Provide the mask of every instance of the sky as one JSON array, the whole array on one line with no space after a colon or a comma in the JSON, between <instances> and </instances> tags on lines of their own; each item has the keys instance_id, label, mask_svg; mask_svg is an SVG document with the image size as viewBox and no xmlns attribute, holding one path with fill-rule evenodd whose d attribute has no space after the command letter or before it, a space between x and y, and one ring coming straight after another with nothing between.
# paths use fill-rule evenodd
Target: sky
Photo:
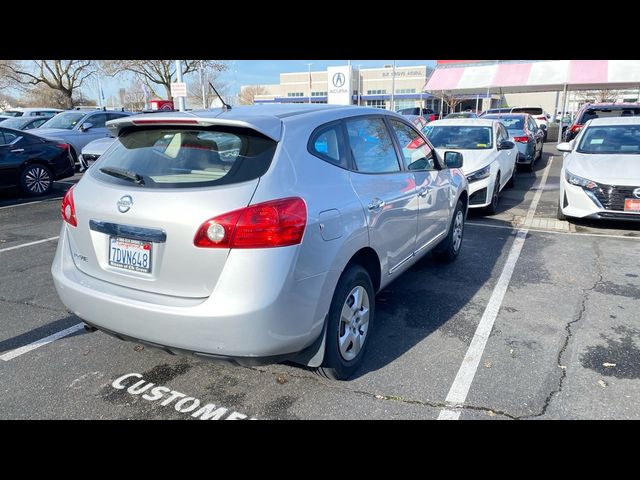
<instances>
[{"instance_id":1,"label":"sky","mask_svg":"<svg viewBox=\"0 0 640 480\"><path fill-rule=\"evenodd\" d=\"M228 60L228 71L221 74L220 79L228 84L230 88L228 92L229 95L237 95L241 85L270 84L279 84L279 73L288 73L302 71L308 71L307 63L312 63L311 71L321 71L326 70L328 66L346 65L349 60ZM119 87L128 87L128 80L123 84L116 78L104 77L102 81L102 85L106 99L112 95L117 97ZM386 64L392 64L394 60L350 60L353 66L359 65L363 68L381 67ZM396 66L407 66L422 65L435 66L435 60L396 60ZM94 94L94 89L88 87L85 91L88 96Z\"/></svg>"}]
</instances>

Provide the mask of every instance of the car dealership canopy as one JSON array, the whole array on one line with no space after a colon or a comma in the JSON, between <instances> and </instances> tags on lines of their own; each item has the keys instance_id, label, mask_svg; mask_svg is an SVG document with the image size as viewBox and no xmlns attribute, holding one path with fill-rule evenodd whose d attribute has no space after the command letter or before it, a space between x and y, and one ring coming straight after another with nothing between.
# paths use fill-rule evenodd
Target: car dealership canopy
<instances>
[{"instance_id":1,"label":"car dealership canopy","mask_svg":"<svg viewBox=\"0 0 640 480\"><path fill-rule=\"evenodd\" d=\"M491 93L501 94L510 93L543 92L563 90L592 90L640 88L640 60L555 60L546 61L439 61L435 70L425 85L423 90L427 92L445 91L458 95L462 94Z\"/></svg>"}]
</instances>

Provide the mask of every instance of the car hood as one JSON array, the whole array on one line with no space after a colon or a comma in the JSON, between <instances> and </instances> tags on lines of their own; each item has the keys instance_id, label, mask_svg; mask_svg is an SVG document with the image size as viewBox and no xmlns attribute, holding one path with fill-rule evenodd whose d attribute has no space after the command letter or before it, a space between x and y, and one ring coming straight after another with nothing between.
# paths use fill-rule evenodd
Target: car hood
<instances>
[{"instance_id":1,"label":"car hood","mask_svg":"<svg viewBox=\"0 0 640 480\"><path fill-rule=\"evenodd\" d=\"M105 152L107 148L111 146L116 139L112 137L105 137L93 141L89 143L83 148L81 153L84 155L101 155Z\"/></svg>"},{"instance_id":2,"label":"car hood","mask_svg":"<svg viewBox=\"0 0 640 480\"><path fill-rule=\"evenodd\" d=\"M38 128L36 129L32 129L32 133L42 137L46 137L65 136L75 131L73 130L64 129L50 128Z\"/></svg>"},{"instance_id":3,"label":"car hood","mask_svg":"<svg viewBox=\"0 0 640 480\"><path fill-rule=\"evenodd\" d=\"M564 168L574 174L594 181L600 183L616 185L640 185L640 155L634 154L582 154L577 152L573 152L564 158Z\"/></svg>"},{"instance_id":4,"label":"car hood","mask_svg":"<svg viewBox=\"0 0 640 480\"><path fill-rule=\"evenodd\" d=\"M463 165L461 169L465 175L472 173L490 164L495 158L495 153L494 149L478 150L445 148L435 148L438 154L444 161L444 155L446 151L453 151L460 152L463 156Z\"/></svg>"}]
</instances>

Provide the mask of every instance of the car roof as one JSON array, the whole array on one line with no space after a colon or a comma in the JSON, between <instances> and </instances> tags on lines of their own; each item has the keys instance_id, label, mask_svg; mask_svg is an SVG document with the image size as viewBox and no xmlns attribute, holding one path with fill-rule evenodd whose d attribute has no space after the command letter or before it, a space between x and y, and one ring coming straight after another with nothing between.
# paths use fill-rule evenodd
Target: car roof
<instances>
[{"instance_id":1,"label":"car roof","mask_svg":"<svg viewBox=\"0 0 640 480\"><path fill-rule=\"evenodd\" d=\"M429 123L429 126L443 125L458 126L492 126L497 120L490 119L486 119L481 117L482 118L455 118L447 119L435 120Z\"/></svg>"},{"instance_id":2,"label":"car roof","mask_svg":"<svg viewBox=\"0 0 640 480\"><path fill-rule=\"evenodd\" d=\"M529 114L525 112L521 112L511 113L503 112L505 113L489 113L485 115L482 116L482 118L486 118L490 117L495 119L500 118L504 118L525 117L531 114Z\"/></svg>"},{"instance_id":3,"label":"car roof","mask_svg":"<svg viewBox=\"0 0 640 480\"><path fill-rule=\"evenodd\" d=\"M47 111L55 111L60 112L64 111L64 110L56 108L50 107L52 108L46 107L14 107L16 108L11 108L4 110L7 111L19 111L23 112L40 111L46 110Z\"/></svg>"},{"instance_id":4,"label":"car roof","mask_svg":"<svg viewBox=\"0 0 640 480\"><path fill-rule=\"evenodd\" d=\"M640 116L636 117L611 117L599 118L590 120L589 126L603 126L626 125L640 125Z\"/></svg>"},{"instance_id":5,"label":"car roof","mask_svg":"<svg viewBox=\"0 0 640 480\"><path fill-rule=\"evenodd\" d=\"M397 113L381 109L349 105L345 106L321 104L256 104L258 105L238 106L234 107L230 110L219 109L199 110L184 112L171 112L135 115L135 118L118 119L107 122L107 126L111 129L113 135L117 136L123 128L137 124L160 124L165 123L169 126L174 119L179 124L191 120L197 125L228 125L253 129L277 141L280 139L283 123L303 119L313 121L314 117L321 118L332 112L336 114L333 119L322 119L327 122L336 119L356 115L386 115L404 118Z\"/></svg>"}]
</instances>

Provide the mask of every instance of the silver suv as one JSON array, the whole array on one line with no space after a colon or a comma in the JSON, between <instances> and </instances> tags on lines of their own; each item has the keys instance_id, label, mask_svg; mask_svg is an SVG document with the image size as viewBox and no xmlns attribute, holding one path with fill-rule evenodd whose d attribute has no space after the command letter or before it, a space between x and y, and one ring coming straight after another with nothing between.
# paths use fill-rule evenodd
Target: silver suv
<instances>
[{"instance_id":1,"label":"silver suv","mask_svg":"<svg viewBox=\"0 0 640 480\"><path fill-rule=\"evenodd\" d=\"M202 357L229 359L241 364L271 363L287 359L313 367L332 378L347 379L361 363L375 316L375 294L433 249L444 260L454 260L460 251L468 201L468 185L461 171L462 154L447 151L443 160L409 121L395 113L373 108L307 105L262 105L201 112L139 115L108 122L116 141L62 200L63 224L52 271L56 289L64 304L89 325L121 338Z\"/></svg>"}]
</instances>

